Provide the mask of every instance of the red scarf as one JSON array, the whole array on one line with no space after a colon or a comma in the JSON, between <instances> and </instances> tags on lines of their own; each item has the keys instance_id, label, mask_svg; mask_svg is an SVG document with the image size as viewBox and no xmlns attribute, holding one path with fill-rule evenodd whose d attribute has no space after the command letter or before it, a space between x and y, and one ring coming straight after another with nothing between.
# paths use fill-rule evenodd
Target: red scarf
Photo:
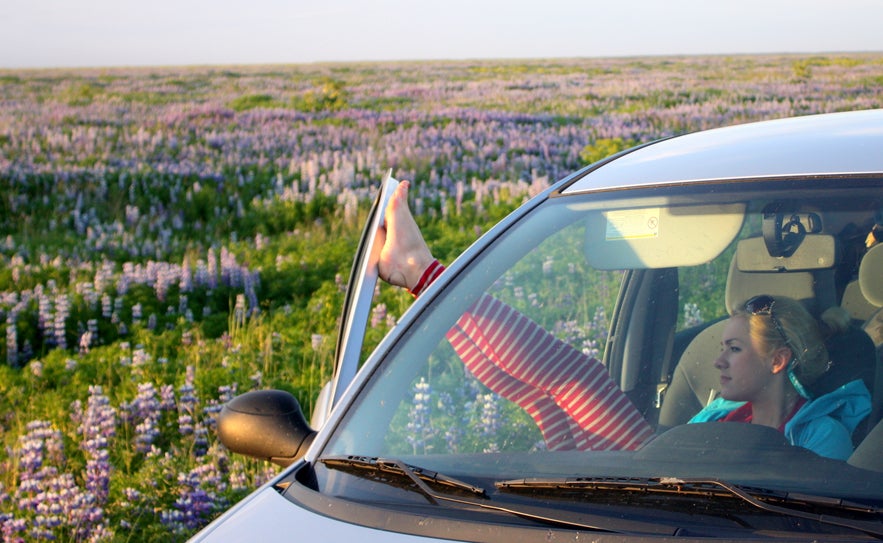
<instances>
[{"instance_id":1,"label":"red scarf","mask_svg":"<svg viewBox=\"0 0 883 543\"><path fill-rule=\"evenodd\" d=\"M732 411L721 420L728 422L744 422L748 423L752 422L753 414L752 406L750 402L746 402L745 404ZM780 432L784 432L784 427L793 417L806 401L804 398L799 398L791 412L785 419L778 429Z\"/></svg>"}]
</instances>

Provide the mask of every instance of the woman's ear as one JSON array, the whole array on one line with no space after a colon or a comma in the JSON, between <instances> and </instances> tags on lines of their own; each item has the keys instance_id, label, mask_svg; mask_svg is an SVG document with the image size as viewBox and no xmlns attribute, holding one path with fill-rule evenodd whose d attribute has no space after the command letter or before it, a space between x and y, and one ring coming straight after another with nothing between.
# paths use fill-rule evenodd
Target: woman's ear
<instances>
[{"instance_id":1,"label":"woman's ear","mask_svg":"<svg viewBox=\"0 0 883 543\"><path fill-rule=\"evenodd\" d=\"M788 367L793 358L793 354L789 348L785 347L780 347L773 352L771 360L771 371L773 374L777 374L788 369Z\"/></svg>"}]
</instances>

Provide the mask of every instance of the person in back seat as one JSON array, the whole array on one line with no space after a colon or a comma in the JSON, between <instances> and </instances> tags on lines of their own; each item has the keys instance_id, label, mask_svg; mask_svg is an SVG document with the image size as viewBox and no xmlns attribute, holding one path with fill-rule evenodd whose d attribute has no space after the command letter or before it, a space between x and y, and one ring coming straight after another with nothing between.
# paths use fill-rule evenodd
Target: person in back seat
<instances>
[{"instance_id":1,"label":"person in back seat","mask_svg":"<svg viewBox=\"0 0 883 543\"><path fill-rule=\"evenodd\" d=\"M814 398L806 389L816 381L823 378L831 363L824 342L826 338L847 331L850 316L839 307L829 308L822 316L822 322L818 323L800 303L789 298L760 295L750 299L731 315L721 338L722 351L713 364L720 372L721 395L692 418L689 422L734 421L765 425L782 431L791 443L830 458L847 459L853 450L852 434L856 427L870 412L870 394L862 379L856 379L828 393Z\"/></svg>"}]
</instances>

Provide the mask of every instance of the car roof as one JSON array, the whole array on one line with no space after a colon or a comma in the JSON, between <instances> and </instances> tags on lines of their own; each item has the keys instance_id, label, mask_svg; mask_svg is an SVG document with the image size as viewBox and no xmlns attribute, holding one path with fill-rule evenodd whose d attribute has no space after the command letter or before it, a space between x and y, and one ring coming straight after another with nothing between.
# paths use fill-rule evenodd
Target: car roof
<instances>
[{"instance_id":1,"label":"car roof","mask_svg":"<svg viewBox=\"0 0 883 543\"><path fill-rule=\"evenodd\" d=\"M850 175L883 175L883 109L832 113L750 123L702 131L662 140L631 150L605 163L591 166L560 190L562 194L570 194L591 191L726 180L791 177Z\"/></svg>"}]
</instances>

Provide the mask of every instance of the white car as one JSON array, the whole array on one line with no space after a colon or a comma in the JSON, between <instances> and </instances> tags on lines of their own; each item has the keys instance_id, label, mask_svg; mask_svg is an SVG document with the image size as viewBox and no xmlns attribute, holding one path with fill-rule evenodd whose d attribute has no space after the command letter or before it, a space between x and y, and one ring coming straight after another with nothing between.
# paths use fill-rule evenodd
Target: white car
<instances>
[{"instance_id":1,"label":"white car","mask_svg":"<svg viewBox=\"0 0 883 543\"><path fill-rule=\"evenodd\" d=\"M381 191L355 264L337 352L336 372L311 423L306 422L294 398L281 391L254 391L227 403L219 423L220 439L233 451L287 466L278 476L207 526L192 541L472 541L689 541L730 540L853 541L883 539L883 371L880 367L883 305L883 109L766 121L683 135L634 148L573 173L515 211L460 256L420 296L360 368L359 356L376 276L375 236L385 191ZM775 297L798 299L814 316L834 305L849 311L853 327L828 341L828 370L803 391L814 406L838 390L867 390L825 412L850 434L845 443L823 438L820 450L796 443L790 431L742 422L689 422L718 397L726 381L717 362L727 315L756 294L768 301L755 314L775 316Z\"/></svg>"}]
</instances>

